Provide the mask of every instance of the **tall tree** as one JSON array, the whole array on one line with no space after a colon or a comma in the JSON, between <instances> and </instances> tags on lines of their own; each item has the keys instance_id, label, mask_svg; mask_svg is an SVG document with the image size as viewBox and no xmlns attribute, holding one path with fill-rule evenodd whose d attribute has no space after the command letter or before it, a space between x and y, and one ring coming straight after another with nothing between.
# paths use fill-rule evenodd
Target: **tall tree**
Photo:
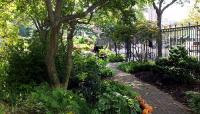
<instances>
[{"instance_id":1,"label":"tall tree","mask_svg":"<svg viewBox=\"0 0 200 114\"><path fill-rule=\"evenodd\" d=\"M174 3L179 2L179 3L183 3L183 1L179 0L153 0L152 3L154 9L155 9L157 16L157 26L159 29L159 37L157 38L158 50L158 57L162 57L162 36L161 32L162 28L162 16L165 10L174 4Z\"/></svg>"}]
</instances>

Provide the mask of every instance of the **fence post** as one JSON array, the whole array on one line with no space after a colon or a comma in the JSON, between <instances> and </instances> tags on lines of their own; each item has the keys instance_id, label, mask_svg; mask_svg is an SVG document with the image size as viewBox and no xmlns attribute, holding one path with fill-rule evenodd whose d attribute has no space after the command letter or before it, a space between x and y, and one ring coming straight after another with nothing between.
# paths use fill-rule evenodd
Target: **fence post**
<instances>
[{"instance_id":1,"label":"fence post","mask_svg":"<svg viewBox=\"0 0 200 114\"><path fill-rule=\"evenodd\" d=\"M197 46L197 56L198 62L200 59L200 52L199 48L200 44L199 35L199 26L197 21L196 24L196 32L198 45Z\"/></svg>"},{"instance_id":2,"label":"fence post","mask_svg":"<svg viewBox=\"0 0 200 114\"><path fill-rule=\"evenodd\" d=\"M184 41L183 36L184 38L183 33L184 29L183 28L183 23L181 26L181 45L182 47L184 42L183 39Z\"/></svg>"},{"instance_id":3,"label":"fence post","mask_svg":"<svg viewBox=\"0 0 200 114\"><path fill-rule=\"evenodd\" d=\"M190 49L191 51L190 47L191 49L190 44L190 39L191 41L190 34L190 23L188 23L188 30L189 40L188 38L189 42L188 41L189 45L189 57L190 55Z\"/></svg>"}]
</instances>

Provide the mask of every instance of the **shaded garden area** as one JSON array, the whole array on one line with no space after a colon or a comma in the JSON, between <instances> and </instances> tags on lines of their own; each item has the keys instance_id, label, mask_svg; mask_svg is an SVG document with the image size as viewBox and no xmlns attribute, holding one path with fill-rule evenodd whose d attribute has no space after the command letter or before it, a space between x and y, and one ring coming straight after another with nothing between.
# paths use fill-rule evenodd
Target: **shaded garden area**
<instances>
[{"instance_id":1,"label":"shaded garden area","mask_svg":"<svg viewBox=\"0 0 200 114\"><path fill-rule=\"evenodd\" d=\"M169 93L179 101L183 103L189 104L192 110L198 114L200 105L199 98L200 62L195 58L188 56L187 50L183 47L175 47L170 50L169 58L162 58L162 26L161 28L162 12L174 3L180 3L176 0L167 3L162 1L143 0L139 1L135 0L28 0L18 0L14 1L10 0L0 0L0 114L149 114L153 113L154 109L146 99L130 85L126 83L122 83L112 80L118 75L115 68L109 66L110 63L121 63L118 68L126 72L131 73L143 81L148 82ZM145 7L151 5L156 9L158 18L157 23L145 19L144 13ZM131 58L133 54L135 58ZM135 52L130 51L135 49ZM148 61L150 59L155 61ZM120 51L124 52L123 55Z\"/></svg>"}]
</instances>

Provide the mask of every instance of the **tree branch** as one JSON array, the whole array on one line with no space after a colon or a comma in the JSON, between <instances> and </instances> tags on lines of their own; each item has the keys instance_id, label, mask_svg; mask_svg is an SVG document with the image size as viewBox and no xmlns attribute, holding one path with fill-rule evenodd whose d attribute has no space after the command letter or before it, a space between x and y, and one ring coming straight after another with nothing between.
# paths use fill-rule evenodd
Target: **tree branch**
<instances>
[{"instance_id":1,"label":"tree branch","mask_svg":"<svg viewBox=\"0 0 200 114\"><path fill-rule=\"evenodd\" d=\"M62 3L63 0L56 0L55 14L55 17L59 19L60 19L61 15Z\"/></svg>"},{"instance_id":2,"label":"tree branch","mask_svg":"<svg viewBox=\"0 0 200 114\"><path fill-rule=\"evenodd\" d=\"M161 14L170 6L174 4L177 0L173 0L168 4L161 10Z\"/></svg>"},{"instance_id":3,"label":"tree branch","mask_svg":"<svg viewBox=\"0 0 200 114\"><path fill-rule=\"evenodd\" d=\"M87 10L81 13L71 14L73 15L67 15L61 18L63 19L60 21L65 22L70 22L68 21L73 20L77 19L77 20L86 16L90 13L95 11L96 8L97 10L97 8L102 6L108 3L110 1L108 0L98 0L100 1L96 2L87 8Z\"/></svg>"},{"instance_id":4,"label":"tree branch","mask_svg":"<svg viewBox=\"0 0 200 114\"><path fill-rule=\"evenodd\" d=\"M159 10L157 6L156 5L155 0L153 3L153 6L157 13L158 9Z\"/></svg>"},{"instance_id":5,"label":"tree branch","mask_svg":"<svg viewBox=\"0 0 200 114\"><path fill-rule=\"evenodd\" d=\"M52 6L51 0L45 0L46 5L48 13L48 14L51 24L53 24L54 20L54 16Z\"/></svg>"},{"instance_id":6,"label":"tree branch","mask_svg":"<svg viewBox=\"0 0 200 114\"><path fill-rule=\"evenodd\" d=\"M159 9L161 12L163 1L164 3L164 0L160 0L159 5Z\"/></svg>"},{"instance_id":7,"label":"tree branch","mask_svg":"<svg viewBox=\"0 0 200 114\"><path fill-rule=\"evenodd\" d=\"M40 28L37 22L34 18L31 17L32 20L37 30L40 30Z\"/></svg>"},{"instance_id":8,"label":"tree branch","mask_svg":"<svg viewBox=\"0 0 200 114\"><path fill-rule=\"evenodd\" d=\"M84 21L80 22L82 21L77 21L78 24L89 24L93 16L93 12L91 12L90 15L89 20L88 18L87 22L82 22Z\"/></svg>"}]
</instances>

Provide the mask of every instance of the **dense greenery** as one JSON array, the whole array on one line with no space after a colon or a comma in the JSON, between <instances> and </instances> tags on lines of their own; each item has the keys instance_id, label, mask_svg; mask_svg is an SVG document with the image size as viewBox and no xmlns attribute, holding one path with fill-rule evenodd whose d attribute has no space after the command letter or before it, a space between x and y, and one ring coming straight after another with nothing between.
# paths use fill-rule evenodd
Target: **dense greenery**
<instances>
[{"instance_id":1,"label":"dense greenery","mask_svg":"<svg viewBox=\"0 0 200 114\"><path fill-rule=\"evenodd\" d=\"M194 81L195 80L199 80L200 73L199 75L200 64L196 59L189 57L185 48L181 47L177 46L179 47L172 48L170 51L169 58L165 58L157 60L155 63L149 62L145 62L143 63L137 62L123 63L118 67L122 70L126 72L133 73L146 71L150 71L154 73L154 78L151 79L156 79L153 81L160 81L164 83L181 84L190 83Z\"/></svg>"},{"instance_id":2,"label":"dense greenery","mask_svg":"<svg viewBox=\"0 0 200 114\"><path fill-rule=\"evenodd\" d=\"M26 100L23 101L19 103L19 112L24 113L36 113L40 114L47 113L52 113L50 114L57 113L59 114L64 113L70 113L83 114L87 114L89 111L89 107L88 109L87 104L84 99L76 95L70 91L67 91L63 89L53 89L49 88L46 84L46 86L37 87L36 89L27 96Z\"/></svg>"},{"instance_id":3,"label":"dense greenery","mask_svg":"<svg viewBox=\"0 0 200 114\"><path fill-rule=\"evenodd\" d=\"M119 54L115 55L117 54L110 54L108 57L108 61L111 62L121 62L125 61L124 56Z\"/></svg>"},{"instance_id":4,"label":"dense greenery","mask_svg":"<svg viewBox=\"0 0 200 114\"><path fill-rule=\"evenodd\" d=\"M103 82L102 88L101 92L102 91L101 95L98 96L99 100L97 103L98 110L102 113L115 114L113 113L124 114L134 114L141 113L142 111L139 105L138 106L138 101L136 99L137 93L131 91L131 87L125 86L122 85L115 82L110 81L107 81Z\"/></svg>"},{"instance_id":5,"label":"dense greenery","mask_svg":"<svg viewBox=\"0 0 200 114\"><path fill-rule=\"evenodd\" d=\"M67 113L86 114L121 113L132 113L137 114L141 113L141 109L137 100L135 99L138 94L133 92L131 88L111 81L102 81L104 78L111 77L115 74L111 69L106 67L108 62L99 58L92 53L84 53L84 49L80 51L76 50L73 54L73 69L72 76L70 80L69 90L58 88L50 88L47 83L49 83L48 78L44 76L47 74L44 65L44 57L43 46L38 43L39 38L33 38L31 39L19 39L15 41L15 45L11 44L4 46L6 53L2 56L0 69L1 73L0 84L1 82L0 101L1 106L0 110L3 114L4 112L21 113ZM64 66L58 61L56 63L60 68L59 73L61 81ZM62 59L63 55L57 55L58 59ZM83 44L85 42L80 42Z\"/></svg>"},{"instance_id":6,"label":"dense greenery","mask_svg":"<svg viewBox=\"0 0 200 114\"><path fill-rule=\"evenodd\" d=\"M196 92L189 91L186 93L188 98L188 103L189 105L196 114L200 114L200 93Z\"/></svg>"},{"instance_id":7,"label":"dense greenery","mask_svg":"<svg viewBox=\"0 0 200 114\"><path fill-rule=\"evenodd\" d=\"M101 50L96 56L92 51L95 44L96 37L101 37L100 33L109 30L105 34L111 38L115 43L122 42L130 43L130 39L134 37L143 41L146 39L156 37L154 33L157 33L157 29L154 24L144 21L136 22L138 13L137 7L142 8L148 0L143 0L139 1L133 0L47 0L30 0L32 1L20 0L14 1L2 0L0 3L0 88L0 113L20 113L30 114L34 113L43 114L114 114L141 114L142 110L137 99L138 94L133 91L130 87L107 80L115 74L111 69L107 67L108 62L120 62L124 61L124 56L117 54L113 54L109 49ZM196 61L186 56L184 51L178 52L175 49L167 60L160 60L154 64L144 63L146 64L134 63L129 63L130 67L125 70L132 73L134 72L151 70L152 71L158 70L170 75L173 79L183 82L197 78L199 70ZM180 77L181 70L186 70L185 77ZM159 63L168 64L167 69ZM187 61L192 61L187 67ZM175 70L168 70L175 67ZM96 30L100 28L106 30ZM192 64L192 68L187 68ZM190 70L189 76L187 70ZM164 71L170 71L169 73Z\"/></svg>"}]
</instances>

